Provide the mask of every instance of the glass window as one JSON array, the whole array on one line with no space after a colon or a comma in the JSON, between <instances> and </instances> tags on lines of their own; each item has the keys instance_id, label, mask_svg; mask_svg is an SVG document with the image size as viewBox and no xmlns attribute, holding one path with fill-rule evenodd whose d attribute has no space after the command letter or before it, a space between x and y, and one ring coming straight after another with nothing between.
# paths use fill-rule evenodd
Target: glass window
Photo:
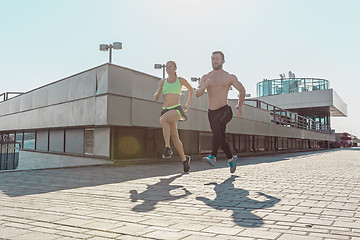
<instances>
[{"instance_id":1,"label":"glass window","mask_svg":"<svg viewBox=\"0 0 360 240\"><path fill-rule=\"evenodd\" d=\"M17 147L22 148L23 148L23 132L16 132L16 139Z\"/></svg>"},{"instance_id":2,"label":"glass window","mask_svg":"<svg viewBox=\"0 0 360 240\"><path fill-rule=\"evenodd\" d=\"M299 79L298 82L298 92L304 92L305 90L305 79Z\"/></svg>"},{"instance_id":3,"label":"glass window","mask_svg":"<svg viewBox=\"0 0 360 240\"><path fill-rule=\"evenodd\" d=\"M282 80L274 80L274 93L275 95L279 95L282 94Z\"/></svg>"},{"instance_id":4,"label":"glass window","mask_svg":"<svg viewBox=\"0 0 360 240\"><path fill-rule=\"evenodd\" d=\"M264 96L265 95L264 92L264 83L261 83L259 88L260 92L260 96Z\"/></svg>"},{"instance_id":5,"label":"glass window","mask_svg":"<svg viewBox=\"0 0 360 240\"><path fill-rule=\"evenodd\" d=\"M6 153L6 144L5 137L6 139L6 134L1 132L0 135L0 153Z\"/></svg>"},{"instance_id":6,"label":"glass window","mask_svg":"<svg viewBox=\"0 0 360 240\"><path fill-rule=\"evenodd\" d=\"M289 80L290 82L290 93L294 93L298 92L298 80L296 79L291 79Z\"/></svg>"},{"instance_id":7,"label":"glass window","mask_svg":"<svg viewBox=\"0 0 360 240\"><path fill-rule=\"evenodd\" d=\"M269 80L268 83L268 95L274 95L275 94L274 89L274 80Z\"/></svg>"},{"instance_id":8,"label":"glass window","mask_svg":"<svg viewBox=\"0 0 360 240\"><path fill-rule=\"evenodd\" d=\"M35 150L35 131L30 131L32 132L24 132L24 145L23 147L24 149Z\"/></svg>"},{"instance_id":9,"label":"glass window","mask_svg":"<svg viewBox=\"0 0 360 240\"><path fill-rule=\"evenodd\" d=\"M305 79L305 91L313 91L313 83L312 79Z\"/></svg>"},{"instance_id":10,"label":"glass window","mask_svg":"<svg viewBox=\"0 0 360 240\"><path fill-rule=\"evenodd\" d=\"M329 81L324 79L301 78L285 78L282 79L265 80L257 84L257 88L258 96L278 95L282 94L302 92L307 91L311 91L327 89L329 88Z\"/></svg>"},{"instance_id":11,"label":"glass window","mask_svg":"<svg viewBox=\"0 0 360 240\"><path fill-rule=\"evenodd\" d=\"M282 93L285 94L290 93L290 81L288 80L282 80Z\"/></svg>"},{"instance_id":12,"label":"glass window","mask_svg":"<svg viewBox=\"0 0 360 240\"><path fill-rule=\"evenodd\" d=\"M15 148L15 133L10 133L8 139L8 152L14 152Z\"/></svg>"},{"instance_id":13,"label":"glass window","mask_svg":"<svg viewBox=\"0 0 360 240\"><path fill-rule=\"evenodd\" d=\"M320 83L320 80L318 79L313 79L313 90L320 90L320 85L319 87Z\"/></svg>"},{"instance_id":14,"label":"glass window","mask_svg":"<svg viewBox=\"0 0 360 240\"><path fill-rule=\"evenodd\" d=\"M257 84L257 90L258 92L257 91L257 96L264 96L263 93L263 82L261 82Z\"/></svg>"},{"instance_id":15,"label":"glass window","mask_svg":"<svg viewBox=\"0 0 360 240\"><path fill-rule=\"evenodd\" d=\"M268 96L269 94L269 81L265 81L263 85L263 96Z\"/></svg>"}]
</instances>

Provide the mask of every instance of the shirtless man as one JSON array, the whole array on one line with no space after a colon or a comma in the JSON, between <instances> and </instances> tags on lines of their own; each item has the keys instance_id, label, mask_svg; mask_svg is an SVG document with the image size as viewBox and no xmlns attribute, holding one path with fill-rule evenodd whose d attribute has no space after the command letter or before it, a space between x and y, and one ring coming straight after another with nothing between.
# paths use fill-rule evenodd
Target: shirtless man
<instances>
[{"instance_id":1,"label":"shirtless man","mask_svg":"<svg viewBox=\"0 0 360 240\"><path fill-rule=\"evenodd\" d=\"M229 145L226 141L226 125L231 120L233 115L231 107L228 104L228 93L231 86L234 86L239 92L239 99L236 108L238 112L238 116L242 116L242 106L244 102L246 92L244 87L238 80L236 76L223 70L223 64L225 63L224 54L220 51L216 51L212 53L211 58L213 70L201 78L200 83L196 91L196 97L202 96L207 89L207 92L209 108L208 113L208 117L213 135L212 138L212 153L203 159L215 167L214 161L216 161L219 145L227 156L231 174L235 172L238 158L236 155L232 155Z\"/></svg>"}]
</instances>

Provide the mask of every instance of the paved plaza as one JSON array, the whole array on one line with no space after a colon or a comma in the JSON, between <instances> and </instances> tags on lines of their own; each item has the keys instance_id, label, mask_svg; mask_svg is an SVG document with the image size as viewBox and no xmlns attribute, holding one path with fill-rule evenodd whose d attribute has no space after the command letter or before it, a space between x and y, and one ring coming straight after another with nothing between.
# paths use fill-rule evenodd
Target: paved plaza
<instances>
[{"instance_id":1,"label":"paved plaza","mask_svg":"<svg viewBox=\"0 0 360 240\"><path fill-rule=\"evenodd\" d=\"M290 240L337 239L360 240L360 148L352 148L265 156L241 157L236 173L231 175L225 160L219 160L216 169L201 161L193 161L189 174L182 174L182 164L175 158L163 163L122 166L97 166L5 172L0 172L0 239L20 240L25 239L45 240L86 239L96 240L109 239L176 239L191 240L214 239L269 239Z\"/></svg>"}]
</instances>

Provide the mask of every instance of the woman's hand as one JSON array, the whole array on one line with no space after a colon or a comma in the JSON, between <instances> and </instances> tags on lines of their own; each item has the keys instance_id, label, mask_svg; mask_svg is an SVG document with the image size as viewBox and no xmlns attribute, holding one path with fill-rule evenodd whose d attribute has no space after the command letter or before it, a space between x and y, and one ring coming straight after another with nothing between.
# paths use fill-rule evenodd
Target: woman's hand
<instances>
[{"instance_id":1,"label":"woman's hand","mask_svg":"<svg viewBox=\"0 0 360 240\"><path fill-rule=\"evenodd\" d=\"M186 104L186 109L184 111L185 113L188 112L188 111L190 107L190 103L189 100Z\"/></svg>"}]
</instances>

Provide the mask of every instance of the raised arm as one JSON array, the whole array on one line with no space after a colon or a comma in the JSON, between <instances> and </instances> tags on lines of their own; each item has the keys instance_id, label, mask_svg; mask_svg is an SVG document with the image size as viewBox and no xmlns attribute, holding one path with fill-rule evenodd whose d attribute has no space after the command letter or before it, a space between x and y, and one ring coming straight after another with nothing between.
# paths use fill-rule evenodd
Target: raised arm
<instances>
[{"instance_id":1,"label":"raised arm","mask_svg":"<svg viewBox=\"0 0 360 240\"><path fill-rule=\"evenodd\" d=\"M160 81L159 79L157 91L155 92L154 97L154 101L158 101L159 98L161 93L162 89L165 79L161 79Z\"/></svg>"},{"instance_id":2,"label":"raised arm","mask_svg":"<svg viewBox=\"0 0 360 240\"><path fill-rule=\"evenodd\" d=\"M231 79L231 83L239 92L239 98L238 103L236 107L236 108L238 111L238 116L241 116L242 114L242 107L244 103L245 99L246 91L243 85L240 83L235 75L232 75Z\"/></svg>"},{"instance_id":3,"label":"raised arm","mask_svg":"<svg viewBox=\"0 0 360 240\"><path fill-rule=\"evenodd\" d=\"M211 80L207 78L207 75L205 75L201 78L200 83L198 87L195 92L196 97L198 97L202 96L209 85L210 81Z\"/></svg>"},{"instance_id":4,"label":"raised arm","mask_svg":"<svg viewBox=\"0 0 360 240\"><path fill-rule=\"evenodd\" d=\"M181 85L186 87L189 91L189 94L188 99L186 104L186 108L185 112L187 112L188 111L190 106L190 102L192 98L193 94L194 91L192 87L187 80L183 78L179 78Z\"/></svg>"}]
</instances>

